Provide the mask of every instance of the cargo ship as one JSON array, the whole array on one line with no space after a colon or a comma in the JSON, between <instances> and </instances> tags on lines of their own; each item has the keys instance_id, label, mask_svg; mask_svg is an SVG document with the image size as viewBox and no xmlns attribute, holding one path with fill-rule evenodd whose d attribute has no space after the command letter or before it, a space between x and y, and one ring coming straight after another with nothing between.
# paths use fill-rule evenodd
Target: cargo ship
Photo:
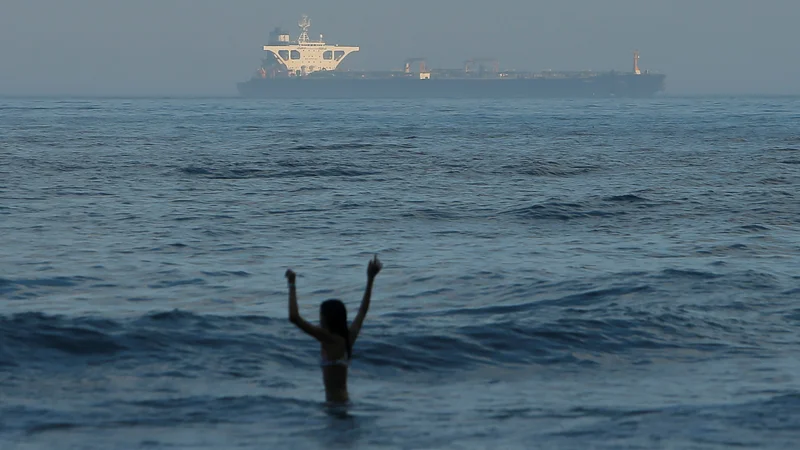
<instances>
[{"instance_id":1,"label":"cargo ship","mask_svg":"<svg viewBox=\"0 0 800 450\"><path fill-rule=\"evenodd\" d=\"M319 40L311 40L308 33L311 23L306 15L299 21L300 33L297 41L292 41L289 34L277 27L271 34L268 45L262 46L265 53L261 66L249 81L237 83L238 93L244 97L287 99L316 98L527 98L565 98L650 97L665 90L666 75L639 70L639 51L633 53L633 66L631 72L609 71L605 72L583 71L576 72L560 71L532 72L501 70L498 61L492 58L473 58L465 62L463 67L455 69L430 69L424 57L407 58L402 69L382 71L341 70L339 66L348 55L360 51L360 47L326 44L321 34Z\"/></svg>"}]
</instances>

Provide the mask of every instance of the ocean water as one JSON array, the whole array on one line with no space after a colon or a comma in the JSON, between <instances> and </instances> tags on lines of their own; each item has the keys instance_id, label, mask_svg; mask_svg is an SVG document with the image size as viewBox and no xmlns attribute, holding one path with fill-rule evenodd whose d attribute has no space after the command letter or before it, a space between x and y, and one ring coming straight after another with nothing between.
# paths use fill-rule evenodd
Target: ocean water
<instances>
[{"instance_id":1,"label":"ocean water","mask_svg":"<svg viewBox=\"0 0 800 450\"><path fill-rule=\"evenodd\" d=\"M313 449L317 448L412 449L651 449L796 448L800 434L800 98L713 98L635 100L405 101L262 101L238 99L0 99L0 449ZM352 314L358 306L373 253L385 262L350 370L351 406L340 410L325 406L316 344L288 323L284 270L297 270L301 312L312 320L322 299L343 298Z\"/></svg>"}]
</instances>

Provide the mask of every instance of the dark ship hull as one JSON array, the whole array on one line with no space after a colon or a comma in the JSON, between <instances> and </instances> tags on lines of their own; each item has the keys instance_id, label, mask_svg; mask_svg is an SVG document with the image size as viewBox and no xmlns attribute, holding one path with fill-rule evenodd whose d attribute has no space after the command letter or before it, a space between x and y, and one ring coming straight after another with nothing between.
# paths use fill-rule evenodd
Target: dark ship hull
<instances>
[{"instance_id":1,"label":"dark ship hull","mask_svg":"<svg viewBox=\"0 0 800 450\"><path fill-rule=\"evenodd\" d=\"M485 78L438 78L422 79L406 76L379 76L346 72L330 72L322 76L262 78L258 77L236 84L241 96L254 98L305 99L391 98L395 99L414 98L593 98L626 97L635 98L650 97L665 89L665 75L644 73L640 74L611 72L591 75L539 76L512 78L495 77Z\"/></svg>"}]
</instances>

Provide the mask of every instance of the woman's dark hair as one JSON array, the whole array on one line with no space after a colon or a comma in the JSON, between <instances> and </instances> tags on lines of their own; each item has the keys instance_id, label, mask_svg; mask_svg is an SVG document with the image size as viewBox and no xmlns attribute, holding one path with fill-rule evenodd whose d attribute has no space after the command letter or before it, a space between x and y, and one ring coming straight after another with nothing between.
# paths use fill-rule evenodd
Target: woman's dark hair
<instances>
[{"instance_id":1,"label":"woman's dark hair","mask_svg":"<svg viewBox=\"0 0 800 450\"><path fill-rule=\"evenodd\" d=\"M324 318L326 328L332 333L340 336L344 338L346 343L346 348L348 359L351 359L351 343L349 337L349 329L347 321L347 311L343 302L337 299L330 299L321 303L320 308L320 315Z\"/></svg>"}]
</instances>

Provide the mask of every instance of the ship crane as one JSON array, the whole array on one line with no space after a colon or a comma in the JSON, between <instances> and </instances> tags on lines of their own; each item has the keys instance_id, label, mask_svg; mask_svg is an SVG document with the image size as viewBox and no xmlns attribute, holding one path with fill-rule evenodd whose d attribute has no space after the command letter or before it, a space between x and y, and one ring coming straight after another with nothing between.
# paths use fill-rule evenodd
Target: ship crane
<instances>
[{"instance_id":1,"label":"ship crane","mask_svg":"<svg viewBox=\"0 0 800 450\"><path fill-rule=\"evenodd\" d=\"M484 65L479 63L491 63L492 71L494 73L499 73L499 64L497 59L488 57L478 57L465 61L464 66L465 73L472 73L473 65L477 63L479 66L479 71L484 71Z\"/></svg>"},{"instance_id":2,"label":"ship crane","mask_svg":"<svg viewBox=\"0 0 800 450\"><path fill-rule=\"evenodd\" d=\"M420 65L419 72L422 73L427 72L426 67L426 58L422 57L415 57L413 58L409 58L405 60L404 65L405 65L404 69L405 73L411 73L411 65L419 61Z\"/></svg>"}]
</instances>

